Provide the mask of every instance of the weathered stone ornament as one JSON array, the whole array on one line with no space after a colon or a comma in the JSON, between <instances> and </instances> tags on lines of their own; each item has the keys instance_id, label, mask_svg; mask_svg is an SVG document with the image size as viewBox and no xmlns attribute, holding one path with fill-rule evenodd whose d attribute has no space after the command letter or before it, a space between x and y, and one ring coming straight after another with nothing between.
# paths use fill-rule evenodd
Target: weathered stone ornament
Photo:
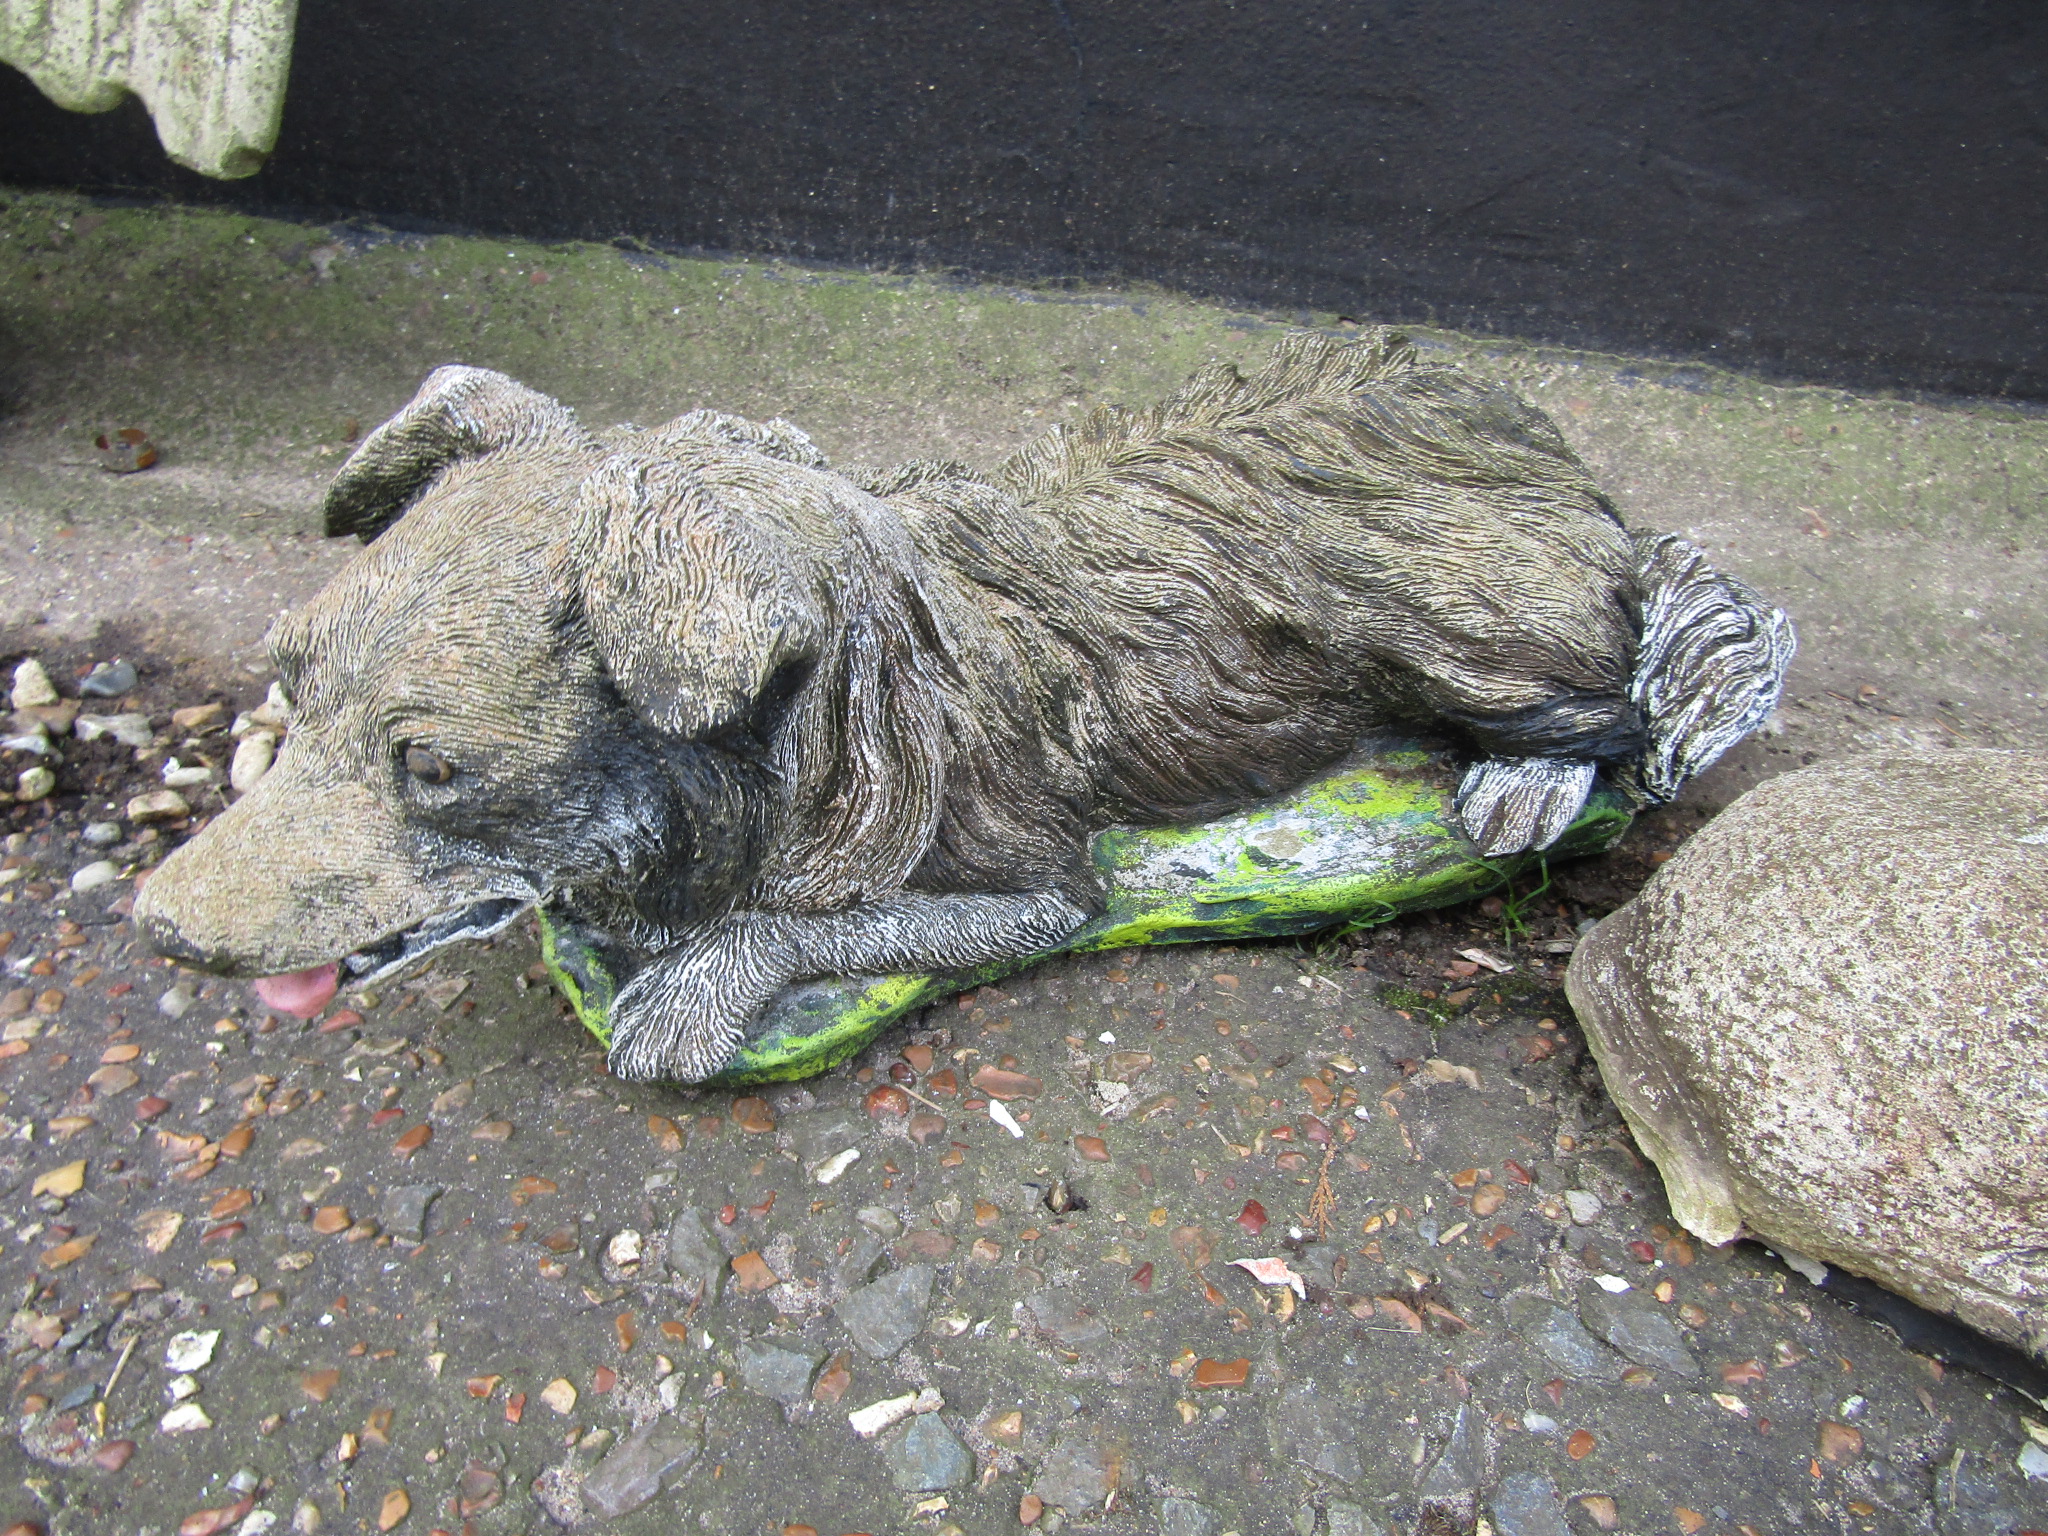
<instances>
[{"instance_id":1,"label":"weathered stone ornament","mask_svg":"<svg viewBox=\"0 0 2048 1536\"><path fill-rule=\"evenodd\" d=\"M328 495L327 525L372 547L271 637L293 720L284 748L250 793L159 869L139 895L135 919L162 951L231 974L305 973L283 990L310 997L541 910L555 963L625 1079L792 1075L828 1064L919 999L1068 947L1322 927L1473 895L1531 852L1601 843L1634 804L1663 799L1769 713L1793 644L1788 622L1680 539L1628 532L1547 419L1505 390L1420 361L1402 337L1379 331L1351 341L1297 332L1252 377L1219 365L1151 411L1101 410L981 475L949 462L836 473L796 428L697 411L657 429L592 435L557 403L488 371L446 367L353 454ZM1446 757L1356 756L1392 731L1454 743L1461 774Z\"/></svg>"},{"instance_id":2,"label":"weathered stone ornament","mask_svg":"<svg viewBox=\"0 0 2048 1536\"><path fill-rule=\"evenodd\" d=\"M1799 1262L1837 1266L2048 1359L2048 894L2048 758L2038 753L1957 750L1850 757L1761 784L1693 837L1636 898L1581 941L1568 972L1568 990L1612 1094L1644 1151L1658 1163L1677 1219L1708 1243L1753 1235Z\"/></svg>"},{"instance_id":3,"label":"weathered stone ornament","mask_svg":"<svg viewBox=\"0 0 2048 1536\"><path fill-rule=\"evenodd\" d=\"M277 140L290 59L298 0L0 0L0 61L22 69L51 100L70 110L94 114L116 108L132 91L148 108L166 153L178 163L213 178L248 178L262 168Z\"/></svg>"}]
</instances>

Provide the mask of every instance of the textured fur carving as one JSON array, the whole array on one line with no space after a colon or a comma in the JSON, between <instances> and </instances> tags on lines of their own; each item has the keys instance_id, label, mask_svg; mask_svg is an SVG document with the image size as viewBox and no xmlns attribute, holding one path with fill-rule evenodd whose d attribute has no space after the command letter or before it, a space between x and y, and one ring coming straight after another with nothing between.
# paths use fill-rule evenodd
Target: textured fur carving
<instances>
[{"instance_id":1,"label":"textured fur carving","mask_svg":"<svg viewBox=\"0 0 2048 1536\"><path fill-rule=\"evenodd\" d=\"M1037 952L1072 931L1101 901L1087 846L1103 825L1197 821L1293 788L1342 757L1366 728L1407 721L1462 737L1476 755L1460 804L1482 852L1511 852L1556 838L1602 768L1663 797L1767 711L1791 644L1782 619L1675 539L1637 544L1547 419L1505 390L1419 360L1394 333L1347 341L1296 333L1251 377L1219 365L1149 411L1102 410L1020 452L988 476L938 462L839 475L796 428L697 411L656 430L591 436L558 404L483 370L445 369L357 451L329 494L329 529L378 541L273 638L295 725L273 774L151 879L136 915L161 948L225 970L281 972L341 956L367 974L543 898L656 954L615 1001L613 1070L629 1078L708 1076L779 987L813 975L953 967ZM454 768L446 782L422 783L403 769L407 746L426 746ZM296 874L277 867L304 824L351 846L306 849Z\"/></svg>"}]
</instances>

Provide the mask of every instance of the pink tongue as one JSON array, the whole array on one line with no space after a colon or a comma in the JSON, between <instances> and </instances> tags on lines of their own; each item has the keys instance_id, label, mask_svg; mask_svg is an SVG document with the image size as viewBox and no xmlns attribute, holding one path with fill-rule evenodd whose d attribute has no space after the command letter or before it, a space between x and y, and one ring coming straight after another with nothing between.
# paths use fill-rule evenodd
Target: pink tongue
<instances>
[{"instance_id":1,"label":"pink tongue","mask_svg":"<svg viewBox=\"0 0 2048 1536\"><path fill-rule=\"evenodd\" d=\"M330 962L301 972L261 978L254 982L254 990L265 1006L301 1019L310 1019L318 1015L333 998L338 988L338 964Z\"/></svg>"}]
</instances>

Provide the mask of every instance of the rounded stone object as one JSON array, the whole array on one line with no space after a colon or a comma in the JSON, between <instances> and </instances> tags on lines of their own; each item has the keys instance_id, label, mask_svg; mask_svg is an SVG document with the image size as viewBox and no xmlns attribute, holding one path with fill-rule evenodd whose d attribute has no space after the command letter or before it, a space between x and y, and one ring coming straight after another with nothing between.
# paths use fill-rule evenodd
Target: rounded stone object
<instances>
[{"instance_id":1,"label":"rounded stone object","mask_svg":"<svg viewBox=\"0 0 2048 1536\"><path fill-rule=\"evenodd\" d=\"M1865 1277L2006 1342L2048 1358L2048 1140L2038 1134L2048 1103L2048 754L1974 749L1861 755L1785 775L1755 788L1692 838L1632 902L1600 923L1573 954L1566 986L1606 1081L1642 1148L1659 1164L1677 1219L1710 1244L1744 1235Z\"/></svg>"},{"instance_id":2,"label":"rounded stone object","mask_svg":"<svg viewBox=\"0 0 2048 1536\"><path fill-rule=\"evenodd\" d=\"M236 747L231 760L230 785L238 795L248 793L271 767L275 757L277 737L269 731L258 730L245 734Z\"/></svg>"},{"instance_id":3,"label":"rounded stone object","mask_svg":"<svg viewBox=\"0 0 2048 1536\"><path fill-rule=\"evenodd\" d=\"M110 860L99 860L85 865L73 873L69 881L72 892L83 893L113 882L119 878L119 868Z\"/></svg>"},{"instance_id":4,"label":"rounded stone object","mask_svg":"<svg viewBox=\"0 0 2048 1536\"><path fill-rule=\"evenodd\" d=\"M59 696L46 670L38 660L31 657L18 664L13 673L10 694L10 703L15 710L54 705L59 701Z\"/></svg>"},{"instance_id":5,"label":"rounded stone object","mask_svg":"<svg viewBox=\"0 0 2048 1536\"><path fill-rule=\"evenodd\" d=\"M120 698L133 691L138 684L138 674L133 664L124 659L111 662L99 662L79 684L79 692L82 697L101 698Z\"/></svg>"}]
</instances>

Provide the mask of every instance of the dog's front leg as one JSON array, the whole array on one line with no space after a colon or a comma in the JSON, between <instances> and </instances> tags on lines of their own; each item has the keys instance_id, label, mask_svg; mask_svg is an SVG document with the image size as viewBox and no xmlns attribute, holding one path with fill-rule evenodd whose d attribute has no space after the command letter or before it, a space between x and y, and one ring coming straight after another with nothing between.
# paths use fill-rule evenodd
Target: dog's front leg
<instances>
[{"instance_id":1,"label":"dog's front leg","mask_svg":"<svg viewBox=\"0 0 2048 1536\"><path fill-rule=\"evenodd\" d=\"M702 1080L726 1066L755 1018L785 984L813 977L956 969L1034 955L1056 945L1088 919L1087 910L1060 894L934 895L907 892L836 913L809 915L751 911L731 914L642 970L613 1001L610 1070L623 1080Z\"/></svg>"}]
</instances>

